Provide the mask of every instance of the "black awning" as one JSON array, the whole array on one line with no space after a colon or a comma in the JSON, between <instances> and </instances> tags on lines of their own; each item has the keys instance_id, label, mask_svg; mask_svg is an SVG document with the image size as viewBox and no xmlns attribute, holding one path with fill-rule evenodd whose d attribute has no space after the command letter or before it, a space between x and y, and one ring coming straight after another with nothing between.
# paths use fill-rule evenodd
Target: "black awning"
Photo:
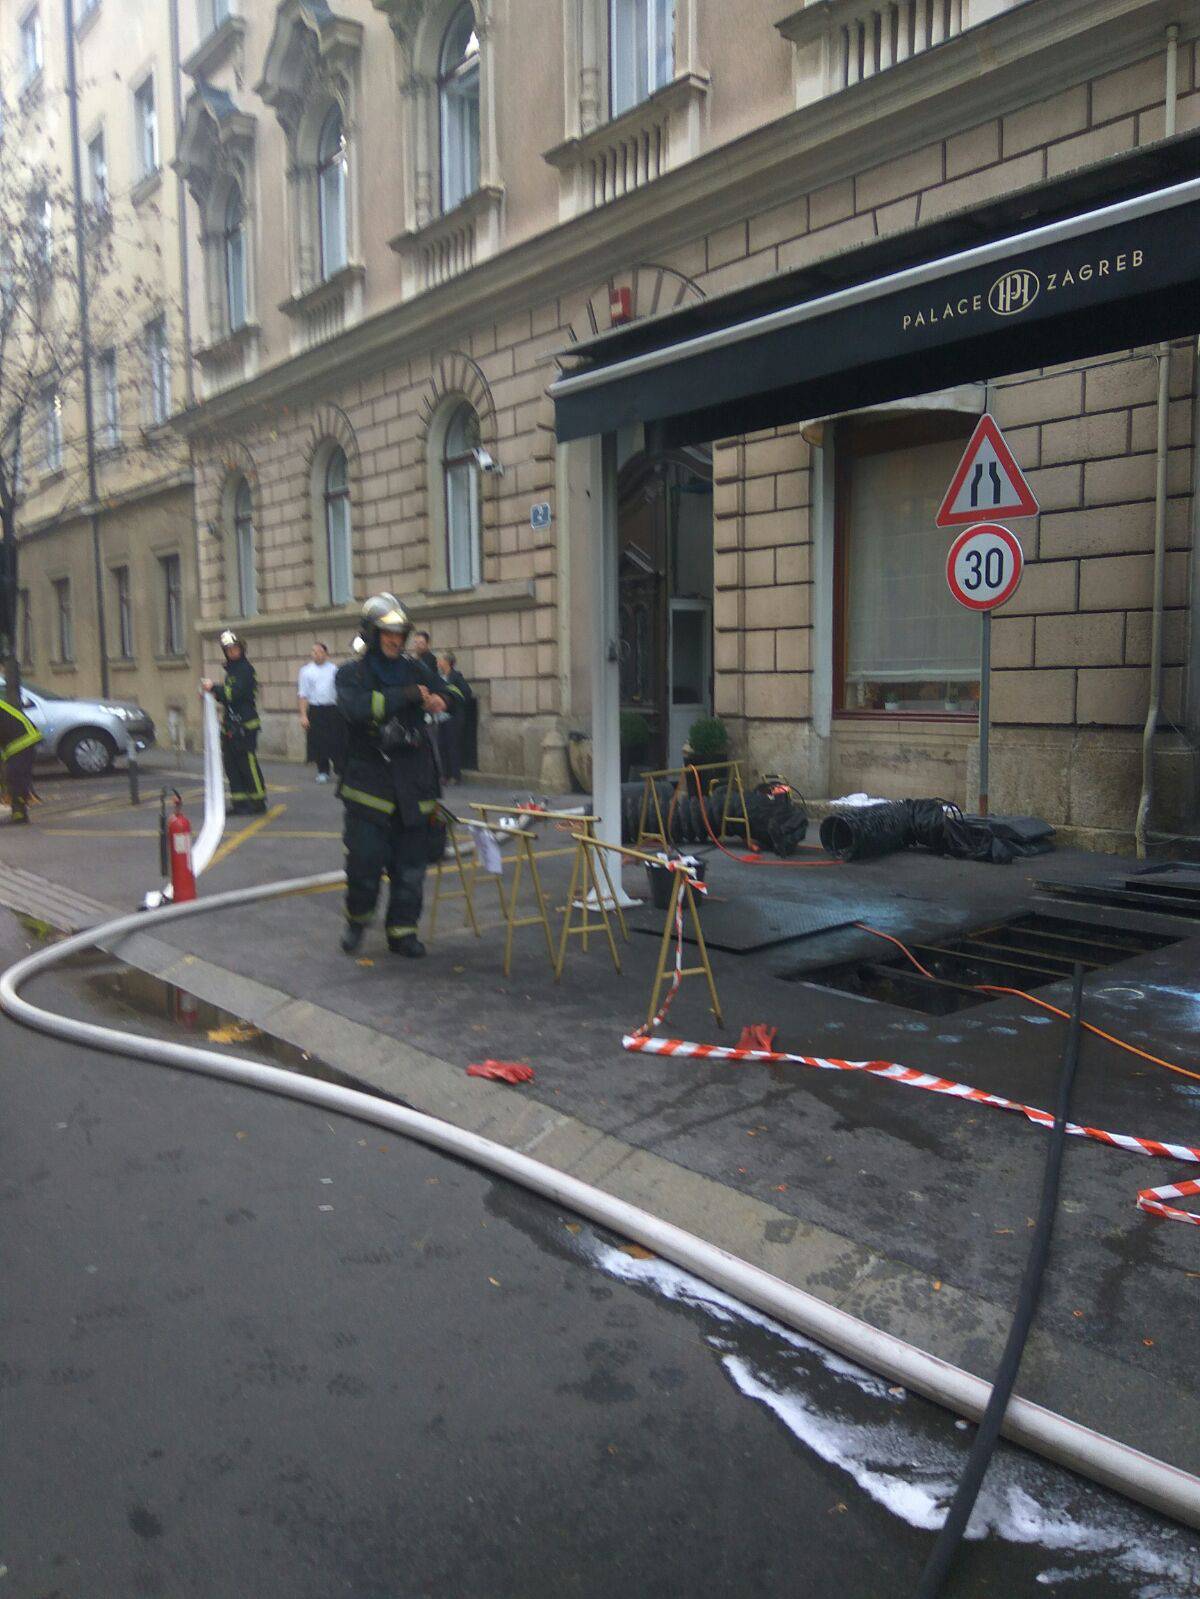
<instances>
[{"instance_id":1,"label":"black awning","mask_svg":"<svg viewBox=\"0 0 1200 1599\"><path fill-rule=\"evenodd\" d=\"M652 425L663 444L698 442L1180 336L1200 330L1200 134L1188 134L1000 201L966 216L949 218L666 316L621 329L568 351L573 366L553 387L558 439L569 440L639 421Z\"/></svg>"}]
</instances>

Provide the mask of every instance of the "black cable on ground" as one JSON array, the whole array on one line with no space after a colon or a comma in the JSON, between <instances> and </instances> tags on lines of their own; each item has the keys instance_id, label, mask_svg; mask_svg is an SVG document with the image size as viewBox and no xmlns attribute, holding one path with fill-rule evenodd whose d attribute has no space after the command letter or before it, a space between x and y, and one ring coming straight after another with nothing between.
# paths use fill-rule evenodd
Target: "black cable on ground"
<instances>
[{"instance_id":1,"label":"black cable on ground","mask_svg":"<svg viewBox=\"0 0 1200 1599\"><path fill-rule=\"evenodd\" d=\"M1083 966L1075 963L1070 1020L1059 1081L1054 1124L1050 1133L1039 1208L1030 1250L1004 1352L993 1381L992 1392L957 1489L924 1570L914 1599L938 1599L961 1543L1000 1432L1038 1302L1052 1236L1064 1150L1070 1098L1078 1060L1081 1029Z\"/></svg>"}]
</instances>

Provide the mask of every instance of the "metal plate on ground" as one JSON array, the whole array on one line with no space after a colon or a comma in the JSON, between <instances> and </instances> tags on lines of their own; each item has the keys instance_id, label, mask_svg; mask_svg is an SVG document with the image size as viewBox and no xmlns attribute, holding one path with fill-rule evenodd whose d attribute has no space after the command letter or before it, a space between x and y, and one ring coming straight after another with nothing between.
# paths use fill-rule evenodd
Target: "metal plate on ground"
<instances>
[{"instance_id":1,"label":"metal plate on ground","mask_svg":"<svg viewBox=\"0 0 1200 1599\"><path fill-rule=\"evenodd\" d=\"M856 918L852 906L813 905L798 901L759 896L708 900L696 896L704 938L709 947L743 955L762 948L853 924ZM647 905L628 918L632 930L662 937L664 912ZM684 941L695 943L694 933L685 914L684 923Z\"/></svg>"}]
</instances>

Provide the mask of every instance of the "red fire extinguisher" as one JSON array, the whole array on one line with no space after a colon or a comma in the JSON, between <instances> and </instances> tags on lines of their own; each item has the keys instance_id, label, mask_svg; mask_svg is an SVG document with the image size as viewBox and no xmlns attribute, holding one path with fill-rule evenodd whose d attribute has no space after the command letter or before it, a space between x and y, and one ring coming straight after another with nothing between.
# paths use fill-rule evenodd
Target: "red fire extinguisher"
<instances>
[{"instance_id":1,"label":"red fire extinguisher","mask_svg":"<svg viewBox=\"0 0 1200 1599\"><path fill-rule=\"evenodd\" d=\"M174 812L167 824L170 859L170 870L173 903L177 904L197 898L195 878L191 861L192 839L190 820L182 813L181 795L175 793Z\"/></svg>"}]
</instances>

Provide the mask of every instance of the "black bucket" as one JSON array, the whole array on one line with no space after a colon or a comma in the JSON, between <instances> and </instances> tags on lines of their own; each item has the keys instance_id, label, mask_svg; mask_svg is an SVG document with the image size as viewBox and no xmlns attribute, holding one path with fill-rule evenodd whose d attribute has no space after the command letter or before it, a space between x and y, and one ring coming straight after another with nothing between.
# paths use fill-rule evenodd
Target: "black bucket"
<instances>
[{"instance_id":1,"label":"black bucket","mask_svg":"<svg viewBox=\"0 0 1200 1599\"><path fill-rule=\"evenodd\" d=\"M652 903L655 908L664 910L669 906L672 879L676 874L668 867L646 863L646 870L649 882ZM705 882L706 861L697 861L692 870L697 881Z\"/></svg>"}]
</instances>

